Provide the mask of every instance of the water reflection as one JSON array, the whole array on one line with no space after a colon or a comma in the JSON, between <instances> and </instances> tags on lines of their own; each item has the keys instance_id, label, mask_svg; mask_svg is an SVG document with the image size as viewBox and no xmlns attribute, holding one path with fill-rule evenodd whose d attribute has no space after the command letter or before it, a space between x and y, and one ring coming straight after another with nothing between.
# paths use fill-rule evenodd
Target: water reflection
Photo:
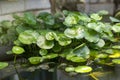
<instances>
[{"instance_id":1,"label":"water reflection","mask_svg":"<svg viewBox=\"0 0 120 80\"><path fill-rule=\"evenodd\" d=\"M64 72L60 70L58 70L56 74L55 72L53 73L54 72L49 72L45 70L36 70L32 72L22 71L20 74L22 78L21 80L120 80L120 65L117 65L114 70L108 71L99 72L95 72L91 73L97 78L94 78L90 76L85 74L84 76L84 74L80 74L73 77L74 76L67 76L69 75ZM1 80L19 80L18 75L16 74L12 75L10 75L10 76L4 79ZM56 79L56 75L57 73L57 77Z\"/></svg>"},{"instance_id":2,"label":"water reflection","mask_svg":"<svg viewBox=\"0 0 120 80\"><path fill-rule=\"evenodd\" d=\"M56 80L55 77L54 73L43 70L41 71L42 70L37 70L33 72L27 72L25 71L24 73L24 71L20 73L20 79L19 79L17 74L11 75L8 77L4 79L1 80Z\"/></svg>"}]
</instances>

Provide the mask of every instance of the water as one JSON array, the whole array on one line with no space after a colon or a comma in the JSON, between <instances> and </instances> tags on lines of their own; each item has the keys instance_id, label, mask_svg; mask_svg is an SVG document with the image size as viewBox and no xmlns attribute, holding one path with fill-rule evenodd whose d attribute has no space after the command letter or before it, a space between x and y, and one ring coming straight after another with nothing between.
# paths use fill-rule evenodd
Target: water
<instances>
[{"instance_id":1,"label":"water","mask_svg":"<svg viewBox=\"0 0 120 80\"><path fill-rule=\"evenodd\" d=\"M114 69L114 70L109 71L97 72L93 72L92 74L93 76L88 75L90 74L79 74L74 76L70 76L65 72L61 70L58 70L54 72L49 72L46 70L44 70L38 69L32 72L26 71L26 69L21 69L20 72L21 70L20 75L21 78L22 76L21 80L116 80L120 80L120 65L117 65ZM19 80L21 79L19 79L17 74L15 74L15 71L12 71L15 69L11 68L13 70L11 71L12 70L7 71L9 70L6 71L2 70L4 71L2 74L0 70L0 77L4 77L4 79L1 78L0 80ZM10 73L8 72L10 71Z\"/></svg>"}]
</instances>

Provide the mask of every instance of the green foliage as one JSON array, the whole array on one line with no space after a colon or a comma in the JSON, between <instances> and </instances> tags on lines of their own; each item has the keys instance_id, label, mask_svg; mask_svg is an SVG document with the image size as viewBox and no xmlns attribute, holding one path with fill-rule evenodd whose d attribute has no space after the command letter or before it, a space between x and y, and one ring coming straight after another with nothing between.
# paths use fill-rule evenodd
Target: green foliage
<instances>
[{"instance_id":1,"label":"green foliage","mask_svg":"<svg viewBox=\"0 0 120 80\"><path fill-rule=\"evenodd\" d=\"M8 66L8 63L6 62L0 62L0 69L2 69Z\"/></svg>"},{"instance_id":2,"label":"green foliage","mask_svg":"<svg viewBox=\"0 0 120 80\"><path fill-rule=\"evenodd\" d=\"M43 63L45 64L51 68L52 67L48 65L57 66L59 66L64 63L68 66L64 66L66 72L87 73L92 71L92 66L99 64L102 65L107 65L111 63L113 67L113 63L118 64L120 63L113 59L119 59L120 57L120 41L119 43L120 37L120 24L118 19L111 17L110 18L112 22L104 22L102 21L103 15L109 14L105 11L103 11L96 13L95 13L88 15L84 13L79 12L63 11L63 14L57 15L53 15L49 13L45 12L43 12L37 15L32 14L27 12L23 16L13 15L14 19L13 21L4 21L0 22L0 40L1 44L3 44L11 42L14 44L12 50L7 53L9 54L14 53L14 55L19 55L24 58L28 59L29 63L36 66L41 64Z\"/></svg>"}]
</instances>

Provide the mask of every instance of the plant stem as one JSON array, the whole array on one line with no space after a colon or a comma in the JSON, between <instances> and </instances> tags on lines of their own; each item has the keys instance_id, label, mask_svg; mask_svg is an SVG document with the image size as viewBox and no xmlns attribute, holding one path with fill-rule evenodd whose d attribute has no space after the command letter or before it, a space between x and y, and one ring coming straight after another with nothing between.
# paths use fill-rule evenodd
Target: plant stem
<instances>
[{"instance_id":1,"label":"plant stem","mask_svg":"<svg viewBox=\"0 0 120 80\"><path fill-rule=\"evenodd\" d=\"M100 80L98 78L91 73L89 75L95 80Z\"/></svg>"},{"instance_id":2,"label":"plant stem","mask_svg":"<svg viewBox=\"0 0 120 80\"><path fill-rule=\"evenodd\" d=\"M16 73L18 76L19 80L21 80L19 73L16 66L16 61L17 55L15 55L14 60L14 68L16 72Z\"/></svg>"}]
</instances>

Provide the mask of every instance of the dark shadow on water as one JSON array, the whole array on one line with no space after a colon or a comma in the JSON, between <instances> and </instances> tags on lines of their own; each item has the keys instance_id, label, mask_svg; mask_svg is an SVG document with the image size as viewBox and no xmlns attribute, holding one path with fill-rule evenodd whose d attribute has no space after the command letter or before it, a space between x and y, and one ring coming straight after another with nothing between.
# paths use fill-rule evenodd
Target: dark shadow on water
<instances>
[{"instance_id":1,"label":"dark shadow on water","mask_svg":"<svg viewBox=\"0 0 120 80\"><path fill-rule=\"evenodd\" d=\"M52 73L54 72L49 72L45 70L35 70L34 72L30 72L24 71L20 73L20 74L22 78L22 80L96 80L94 79L90 76L84 74L80 74L73 77L66 75L68 74L60 70L57 70L57 72ZM107 72L102 72L102 76L95 76L99 79L97 80L120 80L120 65L117 65L114 69L114 70L108 72L106 71ZM4 80L19 80L17 75L15 73L14 75L9 75L11 76L4 78L6 79L1 79ZM97 75L98 75L98 73L94 74Z\"/></svg>"}]
</instances>

